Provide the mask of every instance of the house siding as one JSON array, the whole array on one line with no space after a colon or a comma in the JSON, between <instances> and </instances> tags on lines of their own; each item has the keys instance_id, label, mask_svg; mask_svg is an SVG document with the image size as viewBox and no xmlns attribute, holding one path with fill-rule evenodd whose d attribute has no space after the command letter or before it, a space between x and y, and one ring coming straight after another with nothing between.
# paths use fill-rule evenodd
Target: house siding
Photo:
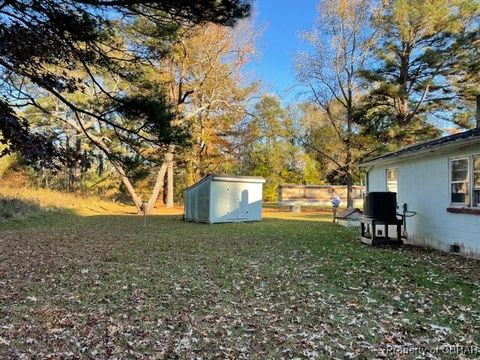
<instances>
[{"instance_id":1,"label":"house siding","mask_svg":"<svg viewBox=\"0 0 480 360\"><path fill-rule=\"evenodd\" d=\"M480 258L480 216L469 214L454 214L446 211L450 204L449 164L449 158L480 154L480 145L474 145L455 151L431 153L415 159L399 161L394 160L381 166L375 166L368 171L368 191L386 191L386 169L393 167L398 168L398 205L404 202L408 204L408 209L417 213L414 217L407 218L407 225L408 243L432 247L444 251L450 251L450 245L456 244L460 245L460 253L466 256Z\"/></svg>"}]
</instances>

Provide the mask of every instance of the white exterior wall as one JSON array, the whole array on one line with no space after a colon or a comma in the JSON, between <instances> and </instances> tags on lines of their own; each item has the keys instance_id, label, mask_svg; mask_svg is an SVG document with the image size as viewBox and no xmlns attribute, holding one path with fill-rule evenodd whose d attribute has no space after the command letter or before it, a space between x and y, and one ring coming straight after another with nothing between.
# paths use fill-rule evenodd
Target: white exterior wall
<instances>
[{"instance_id":1,"label":"white exterior wall","mask_svg":"<svg viewBox=\"0 0 480 360\"><path fill-rule=\"evenodd\" d=\"M427 246L446 251L450 251L450 245L455 244L460 245L460 251L463 255L480 258L480 216L471 214L457 214L446 212L450 206L449 159L454 157L480 154L480 145L474 145L458 150L452 150L448 152L424 154L415 159L399 160L380 166L375 166L368 171L368 186L367 191L386 191L386 168L398 168L398 205L404 202L408 204L408 209L417 213L414 217L407 218L408 243Z\"/></svg>"},{"instance_id":2,"label":"white exterior wall","mask_svg":"<svg viewBox=\"0 0 480 360\"><path fill-rule=\"evenodd\" d=\"M257 221L261 220L262 214L262 196L263 184L259 183L220 181L215 180L211 182L211 187L210 218L210 222L215 223L224 222L247 221Z\"/></svg>"},{"instance_id":3,"label":"white exterior wall","mask_svg":"<svg viewBox=\"0 0 480 360\"><path fill-rule=\"evenodd\" d=\"M189 221L204 222L209 222L210 216L210 182L207 178L207 180L201 182L193 188L189 189L185 192L185 219Z\"/></svg>"}]
</instances>

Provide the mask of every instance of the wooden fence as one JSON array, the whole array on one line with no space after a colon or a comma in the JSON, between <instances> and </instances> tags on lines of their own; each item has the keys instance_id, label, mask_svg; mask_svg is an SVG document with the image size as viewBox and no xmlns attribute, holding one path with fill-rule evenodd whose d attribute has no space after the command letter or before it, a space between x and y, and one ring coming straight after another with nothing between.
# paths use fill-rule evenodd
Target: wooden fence
<instances>
[{"instance_id":1,"label":"wooden fence","mask_svg":"<svg viewBox=\"0 0 480 360\"><path fill-rule=\"evenodd\" d=\"M280 185L278 191L278 199L279 205L298 205L303 206L307 205L316 206L331 206L331 191L334 190L341 200L341 207L346 207L347 199L347 186L339 185ZM353 207L363 207L363 195L366 187L354 185L352 194L354 201Z\"/></svg>"}]
</instances>

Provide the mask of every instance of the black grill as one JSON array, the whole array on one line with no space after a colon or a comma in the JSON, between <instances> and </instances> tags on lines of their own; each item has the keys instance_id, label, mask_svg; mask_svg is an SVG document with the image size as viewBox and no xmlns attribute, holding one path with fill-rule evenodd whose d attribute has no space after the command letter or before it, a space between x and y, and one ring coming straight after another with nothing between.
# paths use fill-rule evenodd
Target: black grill
<instances>
[{"instance_id":1,"label":"black grill","mask_svg":"<svg viewBox=\"0 0 480 360\"><path fill-rule=\"evenodd\" d=\"M366 194L364 201L364 216L376 219L383 220L395 220L397 207L396 196L396 192L370 192Z\"/></svg>"}]
</instances>

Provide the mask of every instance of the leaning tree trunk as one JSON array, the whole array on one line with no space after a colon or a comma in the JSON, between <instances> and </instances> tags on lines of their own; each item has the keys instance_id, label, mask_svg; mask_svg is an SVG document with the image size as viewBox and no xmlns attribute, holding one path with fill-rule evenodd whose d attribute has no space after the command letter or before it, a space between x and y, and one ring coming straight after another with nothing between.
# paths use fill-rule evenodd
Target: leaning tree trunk
<instances>
[{"instance_id":1,"label":"leaning tree trunk","mask_svg":"<svg viewBox=\"0 0 480 360\"><path fill-rule=\"evenodd\" d=\"M155 184L148 202L145 203L145 210L143 207L144 205L142 200L136 193L134 188L123 169L117 166L117 170L120 174L123 183L130 195L139 215L144 213L150 215L152 211L158 198L159 193L163 190L163 185L168 165L165 161L159 169L157 173Z\"/></svg>"},{"instance_id":2,"label":"leaning tree trunk","mask_svg":"<svg viewBox=\"0 0 480 360\"><path fill-rule=\"evenodd\" d=\"M156 201L161 190L163 190L163 184L167 167L169 163L166 156L164 162L158 171L156 181L151 195L148 201L144 205L141 197L137 195L134 187L130 181L125 170L121 164L113 159L110 153L108 145L103 140L103 139L88 133L85 129L81 128L84 134L98 146L101 151L111 162L113 166L119 174L123 183L129 194L136 208L138 214L150 213L153 208ZM103 158L100 154L100 163L98 171L100 175L103 171ZM171 153L171 158L173 161L173 147L171 147L169 153ZM173 175L172 177L172 185L173 183ZM172 169L172 176L173 174L173 167Z\"/></svg>"},{"instance_id":3,"label":"leaning tree trunk","mask_svg":"<svg viewBox=\"0 0 480 360\"><path fill-rule=\"evenodd\" d=\"M130 195L132 199L139 215L144 213L148 215L151 214L157 200L160 192L163 190L165 177L169 164L170 163L164 162L158 171L152 193L148 201L144 204L141 198L137 195L135 190L133 186L128 178L122 169L118 170L120 174L122 181ZM172 197L172 207L173 205L173 195ZM145 209L142 207L145 206Z\"/></svg>"},{"instance_id":4,"label":"leaning tree trunk","mask_svg":"<svg viewBox=\"0 0 480 360\"><path fill-rule=\"evenodd\" d=\"M163 190L165 174L167 170L167 166L168 166L167 162L164 162L157 173L155 184L151 195L147 203L146 212L146 214L150 214L152 211L154 207L160 193Z\"/></svg>"},{"instance_id":5,"label":"leaning tree trunk","mask_svg":"<svg viewBox=\"0 0 480 360\"><path fill-rule=\"evenodd\" d=\"M115 166L121 177L121 179L123 183L131 197L137 210L138 214L142 213L142 200L137 194L134 188L124 170L119 166Z\"/></svg>"}]
</instances>

